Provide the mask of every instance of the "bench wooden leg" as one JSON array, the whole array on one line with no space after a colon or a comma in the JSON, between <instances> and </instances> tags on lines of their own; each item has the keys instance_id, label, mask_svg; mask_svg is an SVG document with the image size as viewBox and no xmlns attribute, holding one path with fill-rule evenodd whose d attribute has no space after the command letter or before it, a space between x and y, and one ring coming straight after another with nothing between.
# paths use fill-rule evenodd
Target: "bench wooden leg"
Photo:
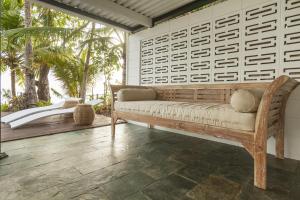
<instances>
[{"instance_id":1,"label":"bench wooden leg","mask_svg":"<svg viewBox=\"0 0 300 200\"><path fill-rule=\"evenodd\" d=\"M148 128L152 129L153 127L153 125L149 124L148 123Z\"/></svg>"},{"instance_id":2,"label":"bench wooden leg","mask_svg":"<svg viewBox=\"0 0 300 200\"><path fill-rule=\"evenodd\" d=\"M116 116L112 115L111 118L111 133L114 138L115 135L115 129L117 118Z\"/></svg>"},{"instance_id":3,"label":"bench wooden leg","mask_svg":"<svg viewBox=\"0 0 300 200\"><path fill-rule=\"evenodd\" d=\"M281 128L275 136L276 148L276 157L280 159L284 159L284 130Z\"/></svg>"},{"instance_id":4,"label":"bench wooden leg","mask_svg":"<svg viewBox=\"0 0 300 200\"><path fill-rule=\"evenodd\" d=\"M254 160L254 185L259 188L264 189L266 189L267 169L266 152L266 147L263 147L255 146L254 155L253 154Z\"/></svg>"}]
</instances>

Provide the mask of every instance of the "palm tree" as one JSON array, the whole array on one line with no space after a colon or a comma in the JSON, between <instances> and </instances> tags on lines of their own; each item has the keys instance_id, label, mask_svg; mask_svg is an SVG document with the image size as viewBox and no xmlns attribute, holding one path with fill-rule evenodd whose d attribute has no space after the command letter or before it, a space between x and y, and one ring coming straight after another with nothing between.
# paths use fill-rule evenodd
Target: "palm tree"
<instances>
[{"instance_id":1,"label":"palm tree","mask_svg":"<svg viewBox=\"0 0 300 200\"><path fill-rule=\"evenodd\" d=\"M87 50L84 50L79 58L72 55L72 51L68 50L63 50L65 51L60 54L62 56L56 59L55 58L55 63L53 62L54 66L53 71L56 78L60 81L61 81L68 95L72 97L80 97L81 86L83 78L84 70L86 62L85 63L86 59ZM96 65L92 64L90 64L86 79L87 81L87 86L91 84L95 76L99 73L99 69Z\"/></svg>"},{"instance_id":2,"label":"palm tree","mask_svg":"<svg viewBox=\"0 0 300 200\"><path fill-rule=\"evenodd\" d=\"M50 95L49 82L48 77L50 70L49 62L51 62L52 61L48 59L50 56L51 60L53 57L57 57L59 55L55 55L55 53L60 53L60 50L59 50L55 48L50 48L55 42L56 37L54 37L54 42L50 34L49 38L48 36L48 41L39 44L38 48L43 50L45 51L46 49L46 53L41 51L37 51L35 57L34 62L39 65L38 70L38 81L36 81L37 91L37 93L39 101L50 101ZM59 16L60 14L59 12L55 12L50 9L45 8L37 7L37 11L38 11L40 15L39 16L40 22L43 27L49 27L49 29L56 26L55 25L55 18ZM65 24L61 24L59 25L63 25Z\"/></svg>"},{"instance_id":3,"label":"palm tree","mask_svg":"<svg viewBox=\"0 0 300 200\"><path fill-rule=\"evenodd\" d=\"M23 74L25 81L25 94L27 98L27 105L31 106L36 103L37 99L48 101L50 97L48 75L50 70L53 69L54 73L57 77L65 86L69 95L81 97L85 99L87 88L95 78L96 75L102 72L105 78L105 93L107 96L107 86L113 72L121 66L120 58L125 59L125 45L124 36L119 32L117 41L113 41L114 29L102 26L98 29L94 22L92 24L85 21L67 17L63 14L58 14L54 11L37 7L33 11L34 21L32 26L31 7L29 0L24 1L24 16L20 14L22 23L24 17L25 27L21 25L4 29L2 38L5 38L6 44L14 44L12 48L5 48L6 61L13 60L9 57L14 57L14 63L18 63L19 69L23 69ZM13 66L12 62L5 62L5 66L1 65L1 70ZM24 53L18 52L22 47L26 47ZM8 2L19 1L21 0L2 0ZM125 61L123 67L125 74ZM65 28L66 25L73 28ZM89 29L87 28L89 24L91 25ZM18 70L11 70L18 72Z\"/></svg>"},{"instance_id":4,"label":"palm tree","mask_svg":"<svg viewBox=\"0 0 300 200\"><path fill-rule=\"evenodd\" d=\"M108 96L108 86L114 72L120 69L120 64L119 59L120 61L120 55L118 50L119 46L114 44L110 41L106 41L108 42L96 43L95 46L95 53L94 64L98 66L100 68L100 72L102 72L104 76L105 81L104 84L104 102L105 104Z\"/></svg>"},{"instance_id":5,"label":"palm tree","mask_svg":"<svg viewBox=\"0 0 300 200\"><path fill-rule=\"evenodd\" d=\"M5 38L5 39L1 37L1 48L2 46L1 53L1 72L5 71L8 69L10 70L11 82L11 96L14 97L16 96L16 74L20 74L21 54L19 50L22 46L18 37L13 39L9 38ZM23 19L21 15L21 10L23 6L22 1L16 0L3 0L1 7L1 13L2 11L0 23L1 29L1 36L4 30L14 29L23 27L22 22L23 24Z\"/></svg>"},{"instance_id":6,"label":"palm tree","mask_svg":"<svg viewBox=\"0 0 300 200\"><path fill-rule=\"evenodd\" d=\"M14 42L10 43L6 42L8 41L2 40L1 61L1 72L4 72L8 70L10 71L10 76L11 82L10 80L11 88L11 96L14 97L16 96L16 83L17 79L22 80L22 75L21 71L20 66L22 63L22 54L20 54L19 49L22 48L18 45L21 45ZM16 44L11 44L14 43Z\"/></svg>"},{"instance_id":7,"label":"palm tree","mask_svg":"<svg viewBox=\"0 0 300 200\"><path fill-rule=\"evenodd\" d=\"M49 61L48 57L52 57L55 52L56 48L47 48L53 46L59 46L62 41L64 37L70 37L70 35L75 35L81 31L77 31L75 34L73 29L55 27L56 22L62 27L66 22L65 18L67 18L65 15L51 10L37 7L38 8L34 10L39 13L34 25L39 27L28 26L26 27L15 27L17 26L7 28L3 33L3 38L8 41L19 41L20 45L17 49L21 49L22 45L26 42L27 48L30 46L29 51L32 55L32 49L34 49L35 54L31 56L29 60L27 59L29 55L28 54L21 54L19 57L20 61L24 57L25 65L26 66L22 65L25 74L27 74L25 81L26 85L25 88L31 88L30 92L31 91L35 91L37 85L37 90L38 100L49 101L50 97L48 75L50 70ZM8 55L14 55L12 49L8 49L4 52ZM35 79L34 75L36 75L38 79L37 81L29 80L29 76L30 77ZM35 87L28 87L28 82L32 86L35 81ZM14 0L5 0L8 2L7 4L11 5L11 1L16 1ZM11 16L8 20L8 24L11 24L10 20L12 20ZM17 16L21 17L20 12ZM45 53L46 50L50 50L50 51ZM34 102L29 103L34 105ZM0 69L5 70L3 67ZM25 89L25 95L27 93Z\"/></svg>"},{"instance_id":8,"label":"palm tree","mask_svg":"<svg viewBox=\"0 0 300 200\"><path fill-rule=\"evenodd\" d=\"M83 74L81 87L80 96L82 99L84 103L86 96L87 79L88 79L90 61L92 48L95 31L95 24L93 21L92 26L89 36L90 34L89 41L87 43L87 51L86 58L84 66L84 70Z\"/></svg>"},{"instance_id":9,"label":"palm tree","mask_svg":"<svg viewBox=\"0 0 300 200\"><path fill-rule=\"evenodd\" d=\"M33 57L32 52L33 54L32 48L31 37L27 37L26 39L25 48L24 59L25 67L24 65L25 83L25 91L26 103L28 107L30 107L35 106L35 105L37 101L37 95L35 85L35 77L34 72L32 68L32 63ZM24 19L25 24L25 28L27 28L31 27L32 23L31 18L31 3L29 0L25 0L24 2L25 20Z\"/></svg>"},{"instance_id":10,"label":"palm tree","mask_svg":"<svg viewBox=\"0 0 300 200\"><path fill-rule=\"evenodd\" d=\"M120 53L121 56L119 60L122 60L122 85L126 85L126 51L127 45L126 43L128 35L126 32L122 31L122 32L115 29L114 30L114 31L117 37L119 45L118 43L118 47L117 49Z\"/></svg>"}]
</instances>

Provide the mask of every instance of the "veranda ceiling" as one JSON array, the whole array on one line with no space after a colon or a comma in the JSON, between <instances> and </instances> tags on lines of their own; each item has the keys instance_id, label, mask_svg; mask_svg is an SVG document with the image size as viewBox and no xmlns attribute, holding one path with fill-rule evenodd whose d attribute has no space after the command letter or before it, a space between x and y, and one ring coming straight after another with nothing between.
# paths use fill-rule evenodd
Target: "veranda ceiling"
<instances>
[{"instance_id":1,"label":"veranda ceiling","mask_svg":"<svg viewBox=\"0 0 300 200\"><path fill-rule=\"evenodd\" d=\"M65 12L99 22L117 27L127 31L134 32L141 30L145 28L154 26L160 22L177 16L198 8L216 0L32 0L47 7L62 10Z\"/></svg>"}]
</instances>

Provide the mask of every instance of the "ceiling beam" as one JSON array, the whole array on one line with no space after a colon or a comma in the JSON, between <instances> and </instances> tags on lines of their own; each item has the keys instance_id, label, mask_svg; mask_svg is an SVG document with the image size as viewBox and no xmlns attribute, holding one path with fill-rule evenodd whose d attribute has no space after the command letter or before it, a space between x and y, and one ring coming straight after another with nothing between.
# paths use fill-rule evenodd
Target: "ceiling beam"
<instances>
[{"instance_id":1,"label":"ceiling beam","mask_svg":"<svg viewBox=\"0 0 300 200\"><path fill-rule=\"evenodd\" d=\"M57 1L51 0L32 0L30 1L35 2L45 7L56 10L59 10L78 17L81 18L92 21L97 22L102 22L102 24L107 25L109 25L120 29L125 31L132 32L133 28L125 25L106 18L93 14L90 13L74 7L61 3Z\"/></svg>"},{"instance_id":2,"label":"ceiling beam","mask_svg":"<svg viewBox=\"0 0 300 200\"><path fill-rule=\"evenodd\" d=\"M180 7L170 11L157 17L153 18L153 26L157 25L158 24L171 19L179 16L192 11L196 9L200 8L206 5L214 2L219 0L196 0L192 2L191 2ZM147 28L138 24L137 26L132 28L133 29L133 33L135 33L143 30Z\"/></svg>"},{"instance_id":3,"label":"ceiling beam","mask_svg":"<svg viewBox=\"0 0 300 200\"><path fill-rule=\"evenodd\" d=\"M127 8L120 5L112 1L108 0L82 0L79 2L81 2L88 5L93 8L96 9L105 10L103 11L111 12L113 15L122 17L127 19L137 24L139 24L148 27L152 27L152 18L146 16Z\"/></svg>"}]
</instances>

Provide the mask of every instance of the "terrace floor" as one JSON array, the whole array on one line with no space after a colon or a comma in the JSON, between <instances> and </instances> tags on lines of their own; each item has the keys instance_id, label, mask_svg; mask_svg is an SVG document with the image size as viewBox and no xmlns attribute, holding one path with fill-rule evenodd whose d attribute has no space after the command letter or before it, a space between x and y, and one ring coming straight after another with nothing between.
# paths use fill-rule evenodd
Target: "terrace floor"
<instances>
[{"instance_id":1,"label":"terrace floor","mask_svg":"<svg viewBox=\"0 0 300 200\"><path fill-rule=\"evenodd\" d=\"M268 159L268 190L264 191L253 187L253 161L247 152L242 148L153 129L127 124L117 125L116 139L112 140L110 133L110 127L103 127L15 141L4 143L3 148L11 156L0 161L0 199L7 200L12 199L16 200L28 199L32 200L57 199L69 199L138 200L190 200L245 199L249 200L270 199L300 199L300 163L289 159L279 160L270 155Z\"/></svg>"}]
</instances>

